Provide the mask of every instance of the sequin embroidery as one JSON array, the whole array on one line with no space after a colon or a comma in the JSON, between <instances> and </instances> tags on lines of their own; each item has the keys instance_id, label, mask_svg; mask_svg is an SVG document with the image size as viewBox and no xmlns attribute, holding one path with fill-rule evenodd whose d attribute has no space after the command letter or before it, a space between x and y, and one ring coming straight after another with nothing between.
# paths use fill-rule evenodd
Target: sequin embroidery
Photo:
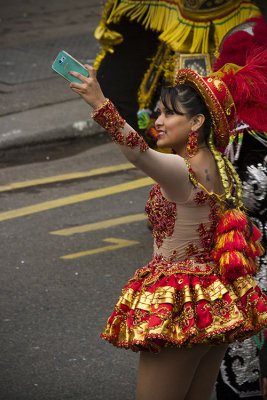
<instances>
[{"instance_id":1,"label":"sequin embroidery","mask_svg":"<svg viewBox=\"0 0 267 400\"><path fill-rule=\"evenodd\" d=\"M144 137L139 136L139 134L138 133L134 131L131 131L126 135L125 140L125 144L130 147L133 148L139 146L140 152L148 151L149 147L143 138Z\"/></svg>"},{"instance_id":2,"label":"sequin embroidery","mask_svg":"<svg viewBox=\"0 0 267 400\"><path fill-rule=\"evenodd\" d=\"M126 122L120 115L118 111L111 101L108 98L105 103L98 109L93 113L91 113L91 117L101 126L109 133L115 143L124 144L124 135L119 131L124 127Z\"/></svg>"},{"instance_id":3,"label":"sequin embroidery","mask_svg":"<svg viewBox=\"0 0 267 400\"><path fill-rule=\"evenodd\" d=\"M162 194L159 185L155 185L150 192L148 201L145 210L148 215L149 220L153 227L153 237L155 238L156 244L158 248L162 245L163 239L173 234L175 224L176 216L176 204L167 200Z\"/></svg>"},{"instance_id":4,"label":"sequin embroidery","mask_svg":"<svg viewBox=\"0 0 267 400\"><path fill-rule=\"evenodd\" d=\"M149 148L143 137L139 136L137 132L131 131L125 136L120 130L125 126L126 122L120 115L118 111L111 101L108 98L105 103L99 108L92 113L91 112L91 117L101 126L109 133L113 141L118 144L122 145L126 144L128 146L132 148L139 146L140 152L146 152Z\"/></svg>"}]
</instances>

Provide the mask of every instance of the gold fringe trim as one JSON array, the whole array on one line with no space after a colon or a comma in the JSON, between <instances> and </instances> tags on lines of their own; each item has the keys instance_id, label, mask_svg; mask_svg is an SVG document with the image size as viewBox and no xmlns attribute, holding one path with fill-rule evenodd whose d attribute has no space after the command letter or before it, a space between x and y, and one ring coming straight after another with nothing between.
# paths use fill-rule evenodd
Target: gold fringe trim
<instances>
[{"instance_id":1,"label":"gold fringe trim","mask_svg":"<svg viewBox=\"0 0 267 400\"><path fill-rule=\"evenodd\" d=\"M94 62L94 66L93 66L96 71L97 71L108 50L106 47L102 47L101 51L97 56Z\"/></svg>"},{"instance_id":2,"label":"gold fringe trim","mask_svg":"<svg viewBox=\"0 0 267 400\"><path fill-rule=\"evenodd\" d=\"M123 41L123 36L119 33L115 31L111 31L107 26L107 21L109 16L112 11L112 9L116 8L116 0L112 0L108 1L105 7L99 24L95 30L94 35L97 40L104 46L111 46L119 44Z\"/></svg>"},{"instance_id":3,"label":"gold fringe trim","mask_svg":"<svg viewBox=\"0 0 267 400\"><path fill-rule=\"evenodd\" d=\"M207 53L214 50L209 48L214 44L209 43L209 39L211 26L213 23L214 29L215 51L217 50L221 41L227 32L231 29L249 18L256 17L261 15L259 8L249 1L243 0L233 11L233 3L225 7L225 13L222 17L214 18L214 12L206 13L204 21L196 21L199 17L200 11L195 14L195 19L188 18L184 17L178 3L176 4L163 1L152 1L148 2L121 0L117 6L114 6L107 20L107 24L112 23L118 23L123 15L128 17L130 21L135 21L143 25L145 29L149 29L163 33L158 37L175 51L187 53Z\"/></svg>"},{"instance_id":4,"label":"gold fringe trim","mask_svg":"<svg viewBox=\"0 0 267 400\"><path fill-rule=\"evenodd\" d=\"M106 4L99 24L95 30L94 35L99 42L102 46L101 51L96 58L94 65L94 69L97 71L101 63L107 52L114 53L114 49L113 46L117 45L123 42L123 36L119 33L115 31L111 31L107 26L107 20L112 8L116 7L117 3L117 0L109 0Z\"/></svg>"}]
</instances>

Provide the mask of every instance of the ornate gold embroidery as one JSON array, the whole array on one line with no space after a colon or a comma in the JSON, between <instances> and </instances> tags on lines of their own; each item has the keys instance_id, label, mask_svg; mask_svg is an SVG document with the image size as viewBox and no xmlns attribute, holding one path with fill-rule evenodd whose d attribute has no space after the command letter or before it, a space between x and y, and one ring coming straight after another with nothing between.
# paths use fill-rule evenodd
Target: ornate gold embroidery
<instances>
[{"instance_id":1,"label":"ornate gold embroidery","mask_svg":"<svg viewBox=\"0 0 267 400\"><path fill-rule=\"evenodd\" d=\"M187 304L182 311L175 322L176 322L176 324L184 330L189 328L190 324L190 320L193 320L194 316L194 313L191 305L189 304Z\"/></svg>"},{"instance_id":2,"label":"ornate gold embroidery","mask_svg":"<svg viewBox=\"0 0 267 400\"><path fill-rule=\"evenodd\" d=\"M99 108L92 113L91 112L91 117L101 126L109 133L113 141L118 144L122 145L126 144L128 146L132 148L139 146L140 151L143 152L148 151L149 147L142 137L138 135L138 133L134 131L130 131L125 137L121 130L125 125L126 121L121 117L118 111L111 101L108 98L105 103Z\"/></svg>"},{"instance_id":3,"label":"ornate gold embroidery","mask_svg":"<svg viewBox=\"0 0 267 400\"><path fill-rule=\"evenodd\" d=\"M205 204L208 199L208 194L203 191L198 191L195 196L194 200L197 205L200 205Z\"/></svg>"},{"instance_id":4,"label":"ornate gold embroidery","mask_svg":"<svg viewBox=\"0 0 267 400\"><path fill-rule=\"evenodd\" d=\"M125 140L125 144L130 147L133 148L139 146L140 151L143 152L147 151L149 148L149 147L143 138L144 137L139 136L139 134L138 133L134 131L131 131L126 135Z\"/></svg>"},{"instance_id":5,"label":"ornate gold embroidery","mask_svg":"<svg viewBox=\"0 0 267 400\"><path fill-rule=\"evenodd\" d=\"M126 306L121 303L110 318L101 336L115 345L127 348L131 348L133 351L146 350L158 352L162 346L191 346L195 343L202 343L215 344L223 342L231 343L236 340L243 340L260 330L266 324L267 314L267 309L266 300L264 310L260 313L256 313L254 306L250 304L252 287L248 293L248 296L244 296L242 303L231 296L230 292L225 293L223 297L210 302L203 299L200 300L194 296L194 286L190 285L191 289L188 286L191 302L186 302L182 307L176 296L174 305L167 303L169 302L152 305L150 311ZM252 300L255 304L260 301L259 297ZM253 291L254 297L257 297L257 292ZM133 294L137 295L133 289Z\"/></svg>"},{"instance_id":6,"label":"ornate gold embroidery","mask_svg":"<svg viewBox=\"0 0 267 400\"><path fill-rule=\"evenodd\" d=\"M99 108L95 112L91 113L91 117L110 134L113 140L117 143L124 144L124 135L119 131L124 127L126 122L120 115L118 111L111 101L108 98L105 103Z\"/></svg>"},{"instance_id":7,"label":"ornate gold embroidery","mask_svg":"<svg viewBox=\"0 0 267 400\"><path fill-rule=\"evenodd\" d=\"M261 329L266 323L267 317L267 300L260 291L252 277L241 277L232 284L222 281L215 275L197 278L186 274L175 274L171 271L169 275L161 275L161 279L155 281L147 279L147 272L144 279L143 272L137 271L134 278L129 281L117 303L115 310L108 322L102 336L116 345L129 348L135 351L147 349L158 351L162 347L161 340L167 345L175 344L180 345L189 345L195 343L218 343L224 341L230 343L235 340L242 340ZM155 274L156 268L151 268L151 275Z\"/></svg>"},{"instance_id":8,"label":"ornate gold embroidery","mask_svg":"<svg viewBox=\"0 0 267 400\"><path fill-rule=\"evenodd\" d=\"M213 243L213 239L218 219L219 207L216 200L215 196L208 196L204 191L198 191L195 196L194 201L200 206L204 205L209 200L210 212L209 217L211 224L209 228L205 224L201 223L200 224L197 229L199 234L200 242L202 249L199 249L196 244L190 243L186 249L188 256L193 256L198 262L203 263L210 261L210 254Z\"/></svg>"},{"instance_id":9,"label":"ornate gold embroidery","mask_svg":"<svg viewBox=\"0 0 267 400\"><path fill-rule=\"evenodd\" d=\"M176 218L176 204L167 200L162 194L159 185L155 185L150 192L148 201L145 210L148 215L149 220L153 227L153 235L155 239L158 248L162 245L163 239L173 234L174 227Z\"/></svg>"},{"instance_id":10,"label":"ornate gold embroidery","mask_svg":"<svg viewBox=\"0 0 267 400\"><path fill-rule=\"evenodd\" d=\"M196 244L192 243L191 243L186 247L185 251L188 257L191 257L197 254L198 254L198 246Z\"/></svg>"}]
</instances>

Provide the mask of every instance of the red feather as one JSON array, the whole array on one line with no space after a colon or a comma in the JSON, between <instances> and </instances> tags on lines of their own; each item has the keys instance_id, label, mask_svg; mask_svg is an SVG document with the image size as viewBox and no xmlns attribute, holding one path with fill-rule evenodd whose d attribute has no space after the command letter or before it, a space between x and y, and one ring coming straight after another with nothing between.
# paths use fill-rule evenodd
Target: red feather
<instances>
[{"instance_id":1,"label":"red feather","mask_svg":"<svg viewBox=\"0 0 267 400\"><path fill-rule=\"evenodd\" d=\"M225 39L220 56L213 67L214 73L228 63L232 63L242 67L239 71L234 74L233 72L227 72L222 78L230 90L235 103L239 120L248 124L250 128L260 132L267 131L267 48L266 44L267 30L267 25L263 17L249 19L245 22L255 22L252 35L244 31L237 31Z\"/></svg>"},{"instance_id":2,"label":"red feather","mask_svg":"<svg viewBox=\"0 0 267 400\"><path fill-rule=\"evenodd\" d=\"M222 78L228 87L231 93L236 106L238 116L240 120L248 124L250 128L260 131L267 131L267 66L267 47L263 48L257 48L250 52L250 54L247 58L246 65L237 72L235 74L231 71L225 74Z\"/></svg>"},{"instance_id":3,"label":"red feather","mask_svg":"<svg viewBox=\"0 0 267 400\"><path fill-rule=\"evenodd\" d=\"M256 18L251 18L245 22L253 22L254 24L251 34L243 30L238 31L233 33L224 40L220 55L219 57L213 66L213 70L214 72L220 69L224 64L229 63L233 63L240 66L245 66L247 57L251 51L255 48L266 47L267 25L263 17L258 17Z\"/></svg>"},{"instance_id":4,"label":"red feather","mask_svg":"<svg viewBox=\"0 0 267 400\"><path fill-rule=\"evenodd\" d=\"M263 17L258 17L256 18L252 18L246 21L247 22L255 22L255 24L253 28L253 47L255 47L266 46L267 26L267 25Z\"/></svg>"},{"instance_id":5,"label":"red feather","mask_svg":"<svg viewBox=\"0 0 267 400\"><path fill-rule=\"evenodd\" d=\"M233 63L237 65L241 66L245 65L248 50L253 46L253 36L245 31L238 31L229 37L225 39L220 56L215 63L213 67L213 71L216 71L223 67L227 63Z\"/></svg>"}]
</instances>

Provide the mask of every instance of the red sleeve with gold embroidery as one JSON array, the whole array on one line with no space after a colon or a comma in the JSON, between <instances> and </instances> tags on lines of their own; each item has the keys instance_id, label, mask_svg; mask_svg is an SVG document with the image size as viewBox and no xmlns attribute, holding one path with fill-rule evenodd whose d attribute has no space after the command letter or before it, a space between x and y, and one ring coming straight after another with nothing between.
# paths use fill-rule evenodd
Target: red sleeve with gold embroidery
<instances>
[{"instance_id":1,"label":"red sleeve with gold embroidery","mask_svg":"<svg viewBox=\"0 0 267 400\"><path fill-rule=\"evenodd\" d=\"M113 141L118 144L122 145L126 145L132 148L139 147L140 152L143 152L149 149L149 147L141 136L139 136L137 132L133 131L127 132L126 136L121 132L127 122L120 116L118 111L111 101L108 98L105 103L99 108L92 113L91 112L91 117L102 127L109 133Z\"/></svg>"}]
</instances>

